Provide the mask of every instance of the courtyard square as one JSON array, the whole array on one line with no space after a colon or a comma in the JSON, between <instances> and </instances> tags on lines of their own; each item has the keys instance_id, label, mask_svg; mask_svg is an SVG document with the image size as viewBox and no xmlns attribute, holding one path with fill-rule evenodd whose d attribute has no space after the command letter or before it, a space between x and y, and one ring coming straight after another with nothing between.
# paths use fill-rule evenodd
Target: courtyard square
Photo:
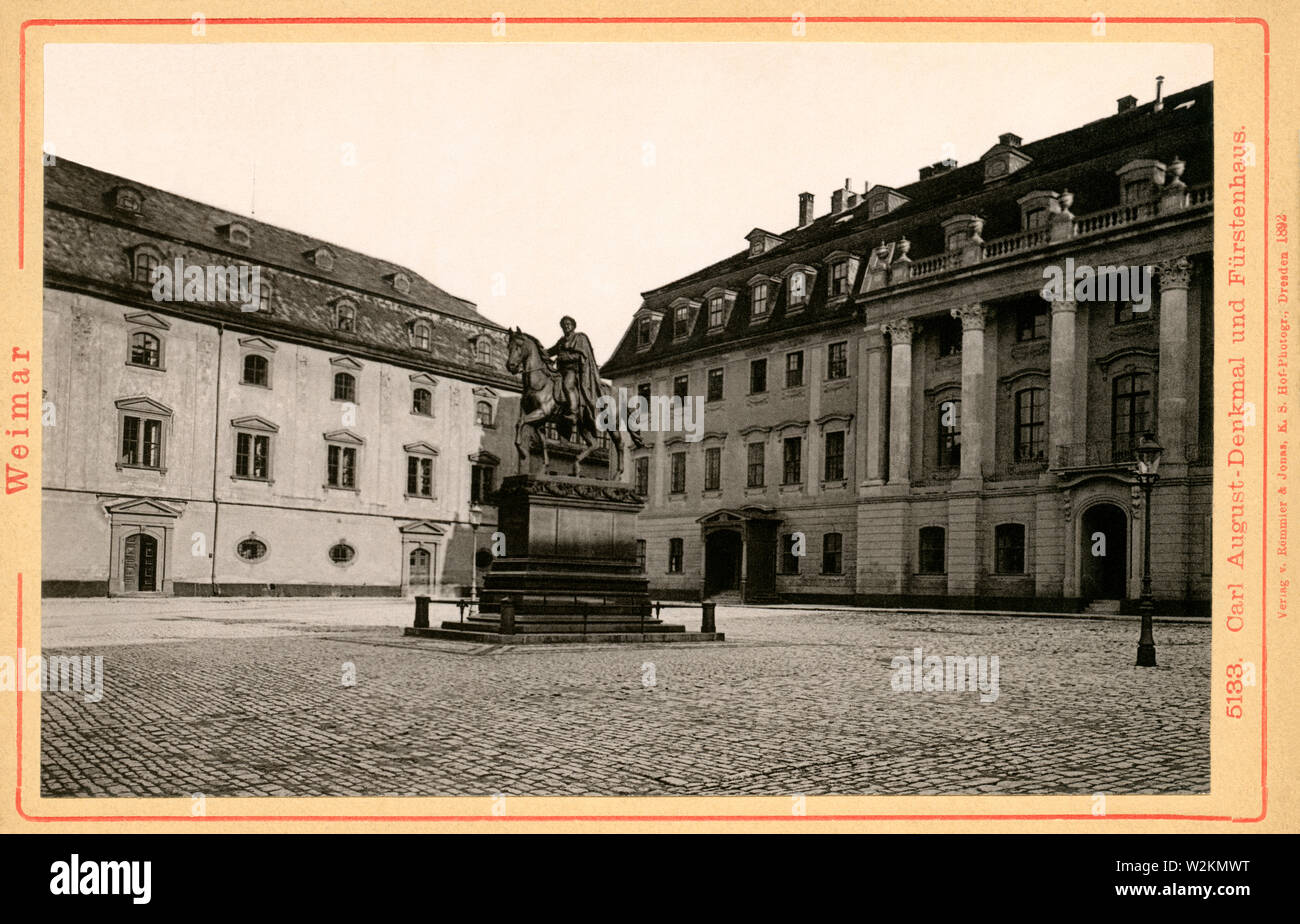
<instances>
[{"instance_id":1,"label":"courtyard square","mask_svg":"<svg viewBox=\"0 0 1300 924\"><path fill-rule=\"evenodd\" d=\"M846 608L718 607L717 623L726 643L504 646L403 638L414 608L409 601L348 599L242 600L97 600L46 600L42 614L43 654L103 656L104 691L98 703L77 692L42 693L41 790L44 796L322 796L639 795L1205 793L1210 789L1210 626L1202 622L1156 622L1158 669L1135 669L1136 620L877 612ZM998 658L996 700L972 691L896 691L894 658L911 658L917 647L929 656ZM700 608L665 609L664 618L698 629ZM455 607L435 603L430 620L456 619Z\"/></svg>"}]
</instances>

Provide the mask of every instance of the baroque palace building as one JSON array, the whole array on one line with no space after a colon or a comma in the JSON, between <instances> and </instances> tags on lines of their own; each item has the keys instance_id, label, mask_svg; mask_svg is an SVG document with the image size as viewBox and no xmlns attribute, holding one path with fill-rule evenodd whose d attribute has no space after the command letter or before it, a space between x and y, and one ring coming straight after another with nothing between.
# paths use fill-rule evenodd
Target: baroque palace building
<instances>
[{"instance_id":1,"label":"baroque palace building","mask_svg":"<svg viewBox=\"0 0 1300 924\"><path fill-rule=\"evenodd\" d=\"M681 433L649 433L628 474L648 501L639 523L652 591L664 597L728 596L755 602L778 599L1049 610L1117 607L1141 594L1143 513L1132 450L1144 433L1153 432L1165 450L1152 500L1152 575L1156 604L1182 610L1208 608L1210 570L1212 354L1212 84L1139 105L1130 95L1107 117L1031 144L1005 133L977 161L960 167L950 159L922 168L916 183L837 189L828 213L816 216L811 193L799 195L797 226L779 233L754 228L743 251L648 293L603 372L630 393L705 396L702 440L688 443ZM1085 278L1081 267L1150 267L1149 298L1116 275L1048 300L1043 289L1053 273Z\"/></svg>"},{"instance_id":2,"label":"baroque palace building","mask_svg":"<svg viewBox=\"0 0 1300 924\"><path fill-rule=\"evenodd\" d=\"M479 315L474 305L393 264L61 159L44 170L43 591L46 595L395 594L465 592L487 562L497 514L487 502L502 458L512 458L519 385L504 370L506 330ZM208 284L186 292L178 272L172 301L152 281L158 268L200 267ZM256 266L261 283L256 302L238 303L223 283ZM205 268L234 269L226 278Z\"/></svg>"}]
</instances>

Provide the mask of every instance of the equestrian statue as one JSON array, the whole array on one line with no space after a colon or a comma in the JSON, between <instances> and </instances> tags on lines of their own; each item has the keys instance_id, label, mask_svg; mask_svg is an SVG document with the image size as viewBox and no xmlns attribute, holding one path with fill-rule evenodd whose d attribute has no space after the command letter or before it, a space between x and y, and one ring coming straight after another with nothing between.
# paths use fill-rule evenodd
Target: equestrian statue
<instances>
[{"instance_id":1,"label":"equestrian statue","mask_svg":"<svg viewBox=\"0 0 1300 924\"><path fill-rule=\"evenodd\" d=\"M614 480L619 480L624 470L623 434L627 433L636 448L644 445L636 431L600 427L598 421L598 403L602 396L614 400L600 380L599 370L589 338L578 330L573 318L566 316L559 321L564 335L548 350L534 337L517 327L510 332L506 368L512 374L521 374L523 389L520 412L517 420L515 442L519 463L519 472L523 473L529 454L531 437L525 428L531 429L541 447L544 467L550 463L544 430L548 424L554 423L562 439L585 444L573 460L573 476L579 476L581 462L596 449L602 436L607 436L614 451L615 467Z\"/></svg>"}]
</instances>

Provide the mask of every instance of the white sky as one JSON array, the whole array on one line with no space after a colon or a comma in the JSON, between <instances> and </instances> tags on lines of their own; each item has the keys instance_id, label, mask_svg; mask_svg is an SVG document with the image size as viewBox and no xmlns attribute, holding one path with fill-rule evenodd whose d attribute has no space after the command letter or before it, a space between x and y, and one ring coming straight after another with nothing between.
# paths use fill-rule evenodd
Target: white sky
<instances>
[{"instance_id":1,"label":"white sky","mask_svg":"<svg viewBox=\"0 0 1300 924\"><path fill-rule=\"evenodd\" d=\"M762 44L46 45L44 139L58 155L410 267L502 324L519 325L551 343L561 314L573 314L604 361L647 291L739 251L755 225L778 233L797 224L797 193L813 191L819 216L844 180L902 186L951 148L962 165L975 159L1008 130L1030 141L1112 114L1119 96L1153 99L1156 74L1164 74L1166 95L1213 78L1209 45L881 45L790 43ZM355 145L355 165L343 164L346 144Z\"/></svg>"}]
</instances>

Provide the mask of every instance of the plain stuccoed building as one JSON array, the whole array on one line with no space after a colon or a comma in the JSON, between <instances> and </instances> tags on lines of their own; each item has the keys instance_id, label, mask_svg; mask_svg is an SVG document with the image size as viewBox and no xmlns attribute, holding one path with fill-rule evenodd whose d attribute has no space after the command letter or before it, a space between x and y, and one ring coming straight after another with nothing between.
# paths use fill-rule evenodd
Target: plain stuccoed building
<instances>
[{"instance_id":1,"label":"plain stuccoed building","mask_svg":"<svg viewBox=\"0 0 1300 924\"><path fill-rule=\"evenodd\" d=\"M485 501L504 458L512 460L519 381L504 371L506 330L409 269L59 158L45 168L44 325L43 407L50 423L43 428L43 591L46 595L445 594L466 592L488 557L497 514ZM234 267L257 266L261 283L256 310L247 311L220 288L185 291L178 278L171 301L152 279L156 267L176 268Z\"/></svg>"},{"instance_id":2,"label":"plain stuccoed building","mask_svg":"<svg viewBox=\"0 0 1300 924\"><path fill-rule=\"evenodd\" d=\"M1187 613L1209 609L1212 402L1212 83L1140 105L1126 96L1112 115L1032 143L1006 132L973 164L945 160L922 168L916 183L837 188L829 212L816 217L811 194L799 195L797 226L779 233L753 229L743 250L648 293L602 373L632 393L704 395L703 439L688 442L680 433L651 433L627 475L648 497L639 525L652 591L659 596L841 601L870 605L929 605L1064 610L1134 601L1142 591L1142 500L1134 474L1134 445L1149 430L1165 448L1152 505L1152 574L1156 603ZM1152 267L1147 310L1131 289L1073 290L1073 300L1042 295L1052 273L1086 275L1082 267Z\"/></svg>"}]
</instances>

